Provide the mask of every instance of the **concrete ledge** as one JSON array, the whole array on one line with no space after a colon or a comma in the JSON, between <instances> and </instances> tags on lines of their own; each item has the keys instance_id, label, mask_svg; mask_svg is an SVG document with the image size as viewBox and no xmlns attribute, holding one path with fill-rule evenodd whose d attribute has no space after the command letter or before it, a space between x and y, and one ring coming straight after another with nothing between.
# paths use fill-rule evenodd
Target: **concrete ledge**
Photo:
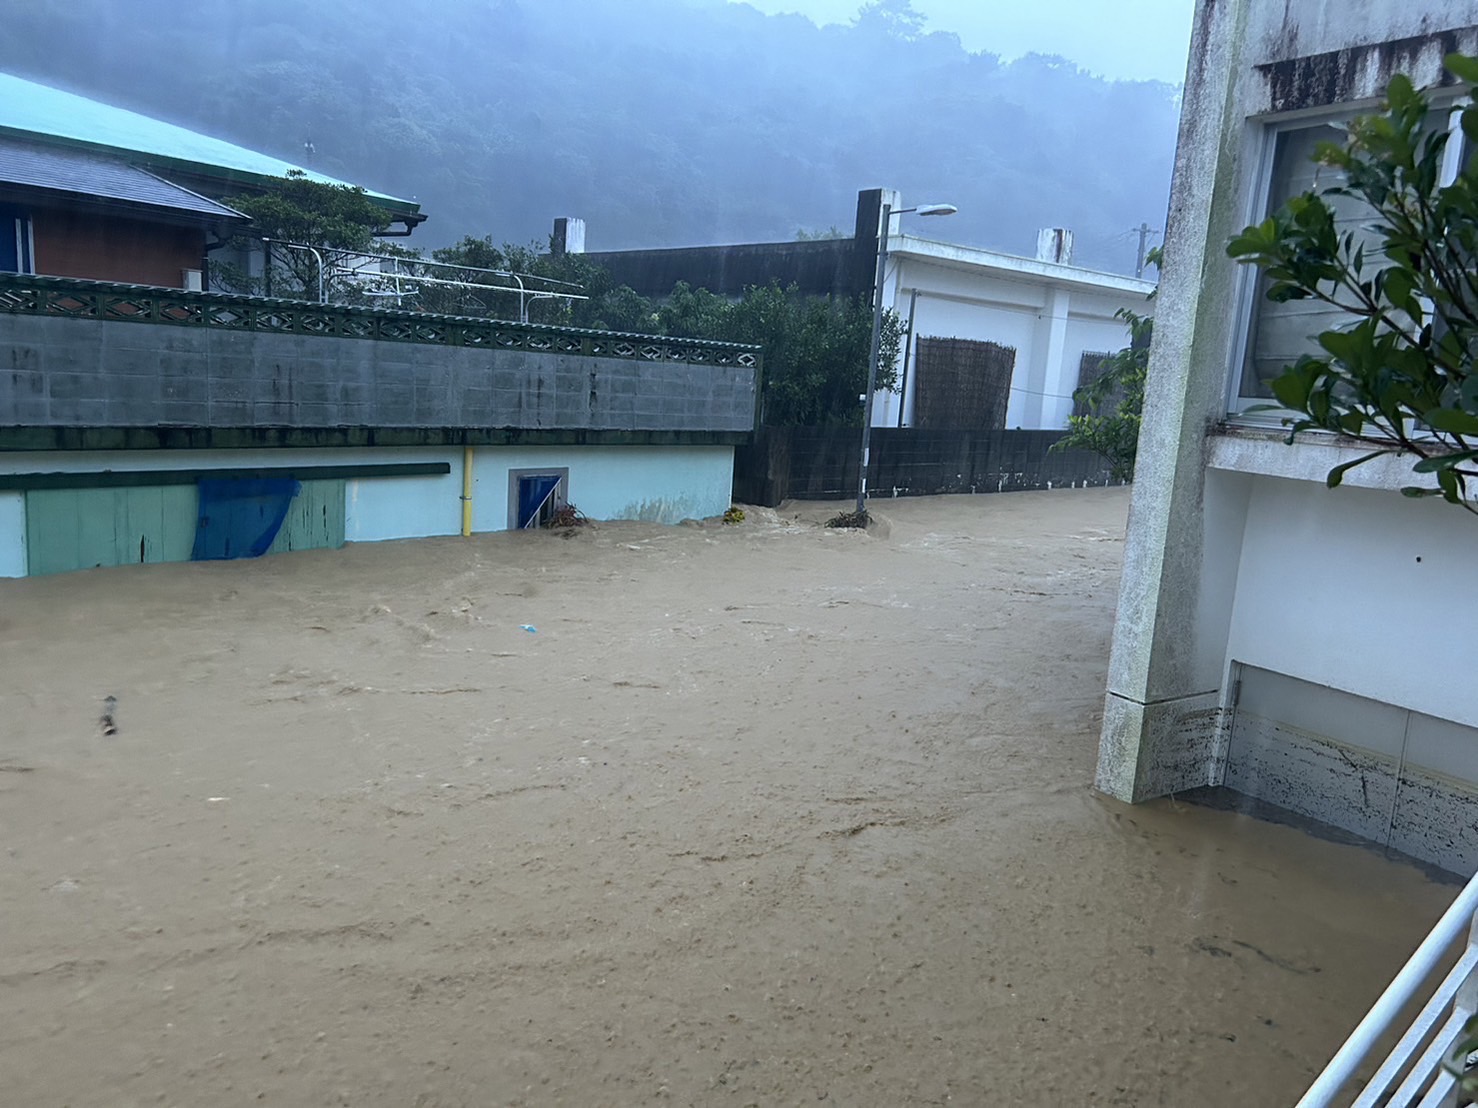
<instances>
[{"instance_id":1,"label":"concrete ledge","mask_svg":"<svg viewBox=\"0 0 1478 1108\"><path fill-rule=\"evenodd\" d=\"M1206 440L1206 464L1209 468L1325 484L1328 472L1336 466L1353 461L1379 447L1324 433L1308 432L1301 434L1292 445L1287 444L1287 430L1257 426L1225 425L1215 430ZM1407 486L1436 485L1412 470L1416 456L1395 454L1376 459L1345 473L1343 484L1347 486L1395 491Z\"/></svg>"},{"instance_id":2,"label":"concrete ledge","mask_svg":"<svg viewBox=\"0 0 1478 1108\"><path fill-rule=\"evenodd\" d=\"M1134 803L1219 782L1225 747L1225 716L1217 692L1208 692L1147 705L1110 692L1106 698L1095 788L1124 802Z\"/></svg>"}]
</instances>

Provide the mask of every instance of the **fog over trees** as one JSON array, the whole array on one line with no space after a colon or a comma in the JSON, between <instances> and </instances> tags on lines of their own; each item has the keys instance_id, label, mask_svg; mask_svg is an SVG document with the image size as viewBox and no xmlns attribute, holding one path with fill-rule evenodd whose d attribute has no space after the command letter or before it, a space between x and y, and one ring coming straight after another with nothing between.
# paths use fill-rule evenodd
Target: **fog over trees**
<instances>
[{"instance_id":1,"label":"fog over trees","mask_svg":"<svg viewBox=\"0 0 1478 1108\"><path fill-rule=\"evenodd\" d=\"M1123 272L1134 269L1138 223L1163 224L1174 143L1178 89L1159 82L1105 81L1060 58L1032 55L1006 63L991 53L969 52L948 32L926 33L905 0L870 4L852 25L819 28L800 16L772 16L718 0L284 0L54 0L10 7L0 46L0 68L207 132L373 188L417 199L431 216L412 241L431 248L474 234L517 243L545 238L554 215L585 217L590 250L795 238L798 232L851 231L857 189L882 185L899 188L908 200L958 204L960 214L914 231L1014 253L1032 254L1038 227L1065 226L1075 231L1080 264Z\"/></svg>"}]
</instances>

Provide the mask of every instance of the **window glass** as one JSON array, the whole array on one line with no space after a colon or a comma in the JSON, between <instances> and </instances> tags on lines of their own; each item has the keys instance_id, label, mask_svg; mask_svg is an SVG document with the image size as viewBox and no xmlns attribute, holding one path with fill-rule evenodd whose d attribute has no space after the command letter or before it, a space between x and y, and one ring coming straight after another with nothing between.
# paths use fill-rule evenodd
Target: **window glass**
<instances>
[{"instance_id":1,"label":"window glass","mask_svg":"<svg viewBox=\"0 0 1478 1108\"><path fill-rule=\"evenodd\" d=\"M1238 395L1246 399L1271 399L1268 383L1302 355L1319 350L1314 336L1349 319L1340 309L1318 300L1295 300L1277 304L1266 299L1269 279L1259 276L1246 363ZM1343 133L1339 122L1321 121L1315 125L1278 132L1265 217L1295 196L1341 183L1342 173L1312 161L1318 143L1341 140ZM1326 197L1326 201L1334 209L1340 233L1355 231L1359 237L1368 209L1362 202L1350 197ZM1378 260L1379 252L1371 247L1372 260Z\"/></svg>"},{"instance_id":2,"label":"window glass","mask_svg":"<svg viewBox=\"0 0 1478 1108\"><path fill-rule=\"evenodd\" d=\"M1276 303L1265 299L1269 280L1259 275L1252 315L1251 330L1238 395L1242 401L1263 401L1273 398L1268 383L1304 354L1319 353L1317 334L1354 321L1346 311L1323 301L1307 299ZM1296 195L1342 184L1343 173L1312 161L1319 143L1344 141L1343 119L1328 119L1276 132L1273 164L1263 219ZM1382 254L1379 234L1372 229L1373 213L1365 201L1349 196L1324 196L1324 200L1334 212L1338 234L1354 233L1356 244L1365 244L1364 277L1368 278L1387 264ZM1441 181L1449 184L1463 158L1469 157L1455 115L1433 110L1426 125L1431 130L1447 129L1456 154L1444 160Z\"/></svg>"}]
</instances>

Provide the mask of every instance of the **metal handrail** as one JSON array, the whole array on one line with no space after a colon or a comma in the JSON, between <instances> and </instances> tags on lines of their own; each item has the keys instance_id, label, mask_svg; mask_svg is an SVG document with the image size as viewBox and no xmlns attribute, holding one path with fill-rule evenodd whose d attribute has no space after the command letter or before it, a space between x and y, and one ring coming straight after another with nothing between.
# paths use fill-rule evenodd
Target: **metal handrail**
<instances>
[{"instance_id":1,"label":"metal handrail","mask_svg":"<svg viewBox=\"0 0 1478 1108\"><path fill-rule=\"evenodd\" d=\"M1384 1035L1392 1029L1399 1014L1467 928L1468 944L1466 951L1410 1025L1354 1102L1354 1108L1371 1108L1375 1106L1437 1108L1455 1103L1456 1078L1441 1067L1459 1042L1465 1022L1473 1015L1478 989L1478 877L1474 875L1297 1104L1297 1108L1328 1108ZM1404 1073L1405 1078L1390 1099L1385 1098L1392 1083ZM1445 1013L1448 1017L1428 1043L1432 1028Z\"/></svg>"}]
</instances>

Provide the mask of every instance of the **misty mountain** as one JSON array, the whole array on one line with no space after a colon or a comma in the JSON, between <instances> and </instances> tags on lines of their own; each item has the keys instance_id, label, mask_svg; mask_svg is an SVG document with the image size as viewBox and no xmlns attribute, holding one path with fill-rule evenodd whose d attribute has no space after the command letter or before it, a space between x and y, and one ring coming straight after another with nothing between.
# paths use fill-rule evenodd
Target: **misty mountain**
<instances>
[{"instance_id":1,"label":"misty mountain","mask_svg":"<svg viewBox=\"0 0 1478 1108\"><path fill-rule=\"evenodd\" d=\"M857 190L880 185L900 188L908 202L954 202L960 214L913 230L935 237L1030 255L1040 226L1073 228L1079 264L1132 272L1139 222L1163 226L1175 134L1178 90L1162 83L1105 81L1057 58L1034 55L1005 64L994 54L967 52L953 34L918 34L898 0L847 27L818 28L800 16L770 16L719 0L222 0L51 0L9 7L0 49L2 69L210 133L367 186L418 200L430 217L413 241L430 248L471 234L520 243L545 238L555 215L583 216L590 250L783 239L835 225L850 233Z\"/></svg>"}]
</instances>

